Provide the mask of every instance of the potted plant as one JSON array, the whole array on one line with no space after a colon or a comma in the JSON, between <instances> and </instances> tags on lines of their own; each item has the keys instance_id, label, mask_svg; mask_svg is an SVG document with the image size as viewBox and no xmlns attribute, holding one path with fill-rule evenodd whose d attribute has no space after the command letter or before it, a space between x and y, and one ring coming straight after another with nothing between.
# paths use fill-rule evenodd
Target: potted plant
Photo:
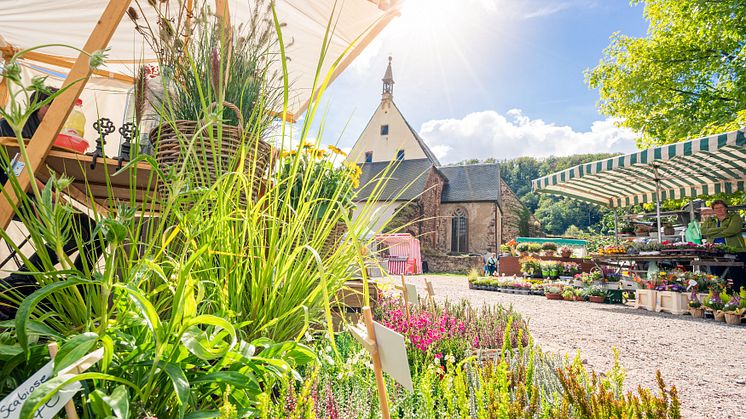
<instances>
[{"instance_id":1,"label":"potted plant","mask_svg":"<svg viewBox=\"0 0 746 419\"><path fill-rule=\"evenodd\" d=\"M725 321L725 317L722 311L724 304L720 294L717 290L711 290L704 304L708 311L712 312L713 316L716 321Z\"/></svg>"},{"instance_id":2,"label":"potted plant","mask_svg":"<svg viewBox=\"0 0 746 419\"><path fill-rule=\"evenodd\" d=\"M521 265L521 270L525 276L530 277L539 277L542 273L543 268L540 261L532 257L528 257L520 259Z\"/></svg>"},{"instance_id":3,"label":"potted plant","mask_svg":"<svg viewBox=\"0 0 746 419\"><path fill-rule=\"evenodd\" d=\"M223 23L213 19L207 7L186 12L186 5L179 5L177 10L161 8L156 1L151 3L158 20L152 21L135 13L129 15L139 32L156 53L161 73L162 92L158 98L146 98L149 87L135 88L135 115L142 115L145 104L156 102L152 109L163 122L150 130L149 139L156 149L155 160L167 178L160 182L158 191L162 200L169 195L193 194L197 191L207 191L222 176L240 169L251 177L251 199L256 201L270 165L272 147L264 140L272 128L275 118L267 109L278 109L282 103L282 79L270 71L277 55L268 52L275 47L276 37L268 36L275 28L259 15L247 25L230 29L231 36L224 36L227 30Z\"/></svg>"},{"instance_id":4,"label":"potted plant","mask_svg":"<svg viewBox=\"0 0 746 419\"><path fill-rule=\"evenodd\" d=\"M590 302L599 303L603 303L606 298L606 290L602 287L598 285L593 285L585 289L586 296L587 295Z\"/></svg>"},{"instance_id":5,"label":"potted plant","mask_svg":"<svg viewBox=\"0 0 746 419\"><path fill-rule=\"evenodd\" d=\"M501 245L500 246L500 251L501 249L502 256L510 256L511 254L511 248L507 244L503 244Z\"/></svg>"},{"instance_id":6,"label":"potted plant","mask_svg":"<svg viewBox=\"0 0 746 419\"><path fill-rule=\"evenodd\" d=\"M563 289L556 285L551 284L544 286L544 294L547 299L554 300L561 300L563 299L562 295Z\"/></svg>"},{"instance_id":7,"label":"potted plant","mask_svg":"<svg viewBox=\"0 0 746 419\"><path fill-rule=\"evenodd\" d=\"M564 300L569 301L573 301L575 296L575 291L573 287L571 286L565 286L562 291L562 296Z\"/></svg>"},{"instance_id":8,"label":"potted plant","mask_svg":"<svg viewBox=\"0 0 746 419\"><path fill-rule=\"evenodd\" d=\"M746 312L746 308L741 308L741 300L739 294L735 294L728 303L724 304L722 311L725 317L725 323L733 325L740 325L743 317L743 313Z\"/></svg>"},{"instance_id":9,"label":"potted plant","mask_svg":"<svg viewBox=\"0 0 746 419\"><path fill-rule=\"evenodd\" d=\"M559 248L559 251L562 258L569 258L572 256L573 252L572 248L568 246L563 246Z\"/></svg>"},{"instance_id":10,"label":"potted plant","mask_svg":"<svg viewBox=\"0 0 746 419\"><path fill-rule=\"evenodd\" d=\"M468 285L469 289L473 289L474 288L474 284L478 279L478 273L476 269L471 269L467 277L468 281Z\"/></svg>"},{"instance_id":11,"label":"potted plant","mask_svg":"<svg viewBox=\"0 0 746 419\"><path fill-rule=\"evenodd\" d=\"M700 318L704 317L704 308L701 301L698 299L696 291L693 291L690 297L688 305L688 310L690 314L693 318Z\"/></svg>"},{"instance_id":12,"label":"potted plant","mask_svg":"<svg viewBox=\"0 0 746 419\"><path fill-rule=\"evenodd\" d=\"M574 300L577 301L585 301L586 295L583 288L576 288L574 291Z\"/></svg>"},{"instance_id":13,"label":"potted plant","mask_svg":"<svg viewBox=\"0 0 746 419\"><path fill-rule=\"evenodd\" d=\"M557 247L556 243L546 242L541 245L545 256L553 256L555 252L556 252L558 247Z\"/></svg>"},{"instance_id":14,"label":"potted plant","mask_svg":"<svg viewBox=\"0 0 746 419\"><path fill-rule=\"evenodd\" d=\"M529 243L528 246L528 252L532 254L538 255L541 251L542 249L542 245L538 243Z\"/></svg>"},{"instance_id":15,"label":"potted plant","mask_svg":"<svg viewBox=\"0 0 746 419\"><path fill-rule=\"evenodd\" d=\"M521 256L528 256L530 245L529 243L518 243L516 246L517 253L518 251Z\"/></svg>"}]
</instances>

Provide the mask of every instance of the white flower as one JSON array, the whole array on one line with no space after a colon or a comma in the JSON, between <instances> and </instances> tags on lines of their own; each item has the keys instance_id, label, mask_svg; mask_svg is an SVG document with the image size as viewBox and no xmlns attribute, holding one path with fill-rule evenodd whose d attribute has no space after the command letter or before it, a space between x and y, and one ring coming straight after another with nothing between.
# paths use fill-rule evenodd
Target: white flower
<instances>
[{"instance_id":1,"label":"white flower","mask_svg":"<svg viewBox=\"0 0 746 419\"><path fill-rule=\"evenodd\" d=\"M440 365L440 358L436 358L438 357L434 358L434 361L435 365Z\"/></svg>"}]
</instances>

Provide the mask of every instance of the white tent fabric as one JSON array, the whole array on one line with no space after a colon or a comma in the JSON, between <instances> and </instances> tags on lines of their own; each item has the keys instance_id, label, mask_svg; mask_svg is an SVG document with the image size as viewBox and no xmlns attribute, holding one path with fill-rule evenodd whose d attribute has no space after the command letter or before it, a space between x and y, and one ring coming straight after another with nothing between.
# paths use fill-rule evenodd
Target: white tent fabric
<instances>
[{"instance_id":1,"label":"white tent fabric","mask_svg":"<svg viewBox=\"0 0 746 419\"><path fill-rule=\"evenodd\" d=\"M322 74L326 73L334 62L359 36L361 41L355 44L349 59L342 66L348 64L387 23L399 13L396 1L376 0L276 0L276 8L279 20L284 24L283 35L287 48L289 81L291 85L290 114L296 117L304 111L311 93L325 31L330 17L334 13L334 29L325 61L322 67ZM64 44L79 48L83 46L107 4L106 0L3 0L0 16L0 45L5 42L16 48L25 48L47 44ZM135 30L132 21L125 15L111 41L106 70L122 75L133 76L139 63L154 61L153 52L148 50L141 37ZM256 0L228 0L232 22L237 25L249 20ZM40 52L73 61L77 56L77 52L68 48L51 45ZM144 12L148 13L147 1L139 0ZM33 63L41 67L50 68L47 64ZM117 83L122 90L126 83ZM136 7L136 0L131 3Z\"/></svg>"}]
</instances>

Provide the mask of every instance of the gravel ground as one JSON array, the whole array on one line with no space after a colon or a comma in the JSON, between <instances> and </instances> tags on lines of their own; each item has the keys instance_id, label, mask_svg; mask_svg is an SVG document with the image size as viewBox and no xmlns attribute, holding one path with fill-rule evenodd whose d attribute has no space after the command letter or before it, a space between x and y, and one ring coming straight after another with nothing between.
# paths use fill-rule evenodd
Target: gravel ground
<instances>
[{"instance_id":1,"label":"gravel ground","mask_svg":"<svg viewBox=\"0 0 746 419\"><path fill-rule=\"evenodd\" d=\"M620 351L620 362L627 372L626 386L633 391L638 385L656 389L655 372L659 369L667 385L675 384L679 390L683 416L687 418L746 418L746 325L732 326L710 320L693 319L689 316L676 316L663 313L653 313L628 306L577 302L551 301L539 296L527 296L469 289L466 277L426 275L409 277L420 293L425 294L425 278L431 280L437 299L457 300L465 298L476 304L481 303L511 305L526 318L535 341L546 351L574 356L580 350L582 359L596 371L606 371L613 365L613 346Z\"/></svg>"}]
</instances>

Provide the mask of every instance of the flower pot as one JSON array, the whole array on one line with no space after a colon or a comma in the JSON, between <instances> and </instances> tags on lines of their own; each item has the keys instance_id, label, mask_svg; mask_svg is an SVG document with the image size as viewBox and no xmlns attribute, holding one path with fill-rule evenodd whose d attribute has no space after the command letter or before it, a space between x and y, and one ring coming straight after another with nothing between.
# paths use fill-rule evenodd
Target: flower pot
<instances>
[{"instance_id":1,"label":"flower pot","mask_svg":"<svg viewBox=\"0 0 746 419\"><path fill-rule=\"evenodd\" d=\"M635 308L641 308L645 309L649 311L654 311L656 306L656 297L657 291L648 289L637 289L635 295Z\"/></svg>"},{"instance_id":2,"label":"flower pot","mask_svg":"<svg viewBox=\"0 0 746 419\"><path fill-rule=\"evenodd\" d=\"M743 317L741 314L731 313L724 313L725 318L725 322L728 324L735 325L740 325Z\"/></svg>"},{"instance_id":3,"label":"flower pot","mask_svg":"<svg viewBox=\"0 0 746 419\"><path fill-rule=\"evenodd\" d=\"M725 313L720 310L718 310L713 312L714 320L720 322L725 322Z\"/></svg>"},{"instance_id":4,"label":"flower pot","mask_svg":"<svg viewBox=\"0 0 746 419\"><path fill-rule=\"evenodd\" d=\"M658 291L656 297L656 305L655 312L667 312L672 314L679 315L686 313L688 310L688 295L684 293L669 291Z\"/></svg>"},{"instance_id":5,"label":"flower pot","mask_svg":"<svg viewBox=\"0 0 746 419\"><path fill-rule=\"evenodd\" d=\"M545 293L545 297L550 300L562 300L563 298L561 294L553 294Z\"/></svg>"},{"instance_id":6,"label":"flower pot","mask_svg":"<svg viewBox=\"0 0 746 419\"><path fill-rule=\"evenodd\" d=\"M572 251L565 251L567 252L562 252L561 255L562 258L570 258L572 255Z\"/></svg>"},{"instance_id":7,"label":"flower pot","mask_svg":"<svg viewBox=\"0 0 746 419\"><path fill-rule=\"evenodd\" d=\"M704 308L701 307L697 308L691 308L691 306L688 310L692 318L703 318L704 316Z\"/></svg>"},{"instance_id":8,"label":"flower pot","mask_svg":"<svg viewBox=\"0 0 746 419\"><path fill-rule=\"evenodd\" d=\"M604 303L606 297L604 296L589 296L589 301L595 303Z\"/></svg>"},{"instance_id":9,"label":"flower pot","mask_svg":"<svg viewBox=\"0 0 746 419\"><path fill-rule=\"evenodd\" d=\"M468 288L470 289L474 289L474 287L473 283L469 281L468 284Z\"/></svg>"},{"instance_id":10,"label":"flower pot","mask_svg":"<svg viewBox=\"0 0 746 419\"><path fill-rule=\"evenodd\" d=\"M585 301L585 300L583 296L574 296L574 301Z\"/></svg>"}]
</instances>

